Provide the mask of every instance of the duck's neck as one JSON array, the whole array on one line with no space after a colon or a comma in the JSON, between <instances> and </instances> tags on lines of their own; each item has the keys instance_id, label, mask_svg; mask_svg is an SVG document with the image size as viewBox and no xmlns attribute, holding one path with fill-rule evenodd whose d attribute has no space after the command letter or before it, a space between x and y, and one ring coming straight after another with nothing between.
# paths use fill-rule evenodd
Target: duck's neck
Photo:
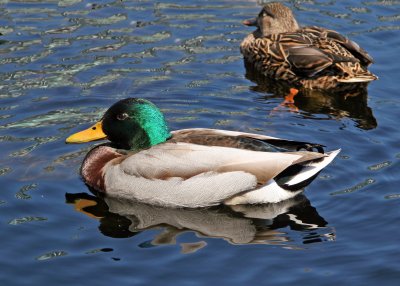
<instances>
[{"instance_id":1,"label":"duck's neck","mask_svg":"<svg viewBox=\"0 0 400 286\"><path fill-rule=\"evenodd\" d=\"M136 133L131 139L129 143L128 149L134 151L138 151L149 148L155 145L166 142L171 136L167 126L142 126L142 128L138 128Z\"/></svg>"},{"instance_id":2,"label":"duck's neck","mask_svg":"<svg viewBox=\"0 0 400 286\"><path fill-rule=\"evenodd\" d=\"M257 33L257 37L266 37L274 34L289 33L298 31L301 28L294 17L290 19L288 19L285 21L269 23L271 24L268 26L259 27L256 32Z\"/></svg>"},{"instance_id":3,"label":"duck's neck","mask_svg":"<svg viewBox=\"0 0 400 286\"><path fill-rule=\"evenodd\" d=\"M155 145L165 142L172 136L170 132L164 117L160 111L155 109L151 107L147 108L144 106L141 110L141 116L137 120L137 128L135 128L135 133L131 139L129 143L129 149L136 151L149 148Z\"/></svg>"}]
</instances>

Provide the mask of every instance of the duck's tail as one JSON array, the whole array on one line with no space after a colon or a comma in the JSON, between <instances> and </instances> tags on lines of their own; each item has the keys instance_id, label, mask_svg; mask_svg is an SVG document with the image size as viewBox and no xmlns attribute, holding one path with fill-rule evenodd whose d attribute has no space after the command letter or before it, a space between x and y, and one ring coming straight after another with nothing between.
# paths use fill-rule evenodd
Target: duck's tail
<instances>
[{"instance_id":1,"label":"duck's tail","mask_svg":"<svg viewBox=\"0 0 400 286\"><path fill-rule=\"evenodd\" d=\"M299 164L298 167L301 170L292 170L297 173L290 175L290 173L280 177L276 182L282 187L289 190L296 190L304 187L308 185L322 169L326 167L330 163L331 163L341 150L340 149L326 153L327 156L315 161L310 161L304 164Z\"/></svg>"},{"instance_id":2,"label":"duck's tail","mask_svg":"<svg viewBox=\"0 0 400 286\"><path fill-rule=\"evenodd\" d=\"M342 150L337 150L326 153L325 156L319 159L293 165L280 174L274 179L269 180L266 184L259 188L241 195L233 197L223 202L228 205L251 204L274 203L280 202L294 197L303 191L303 188L312 182L321 170L327 166L338 154Z\"/></svg>"},{"instance_id":3,"label":"duck's tail","mask_svg":"<svg viewBox=\"0 0 400 286\"><path fill-rule=\"evenodd\" d=\"M339 64L336 64L336 67L341 71L342 75L337 78L338 82L343 83L364 83L379 79L378 78L378 77L369 71L359 63L352 64L348 63L343 63Z\"/></svg>"},{"instance_id":4,"label":"duck's tail","mask_svg":"<svg viewBox=\"0 0 400 286\"><path fill-rule=\"evenodd\" d=\"M378 77L371 73L372 74L362 75L358 75L354 77L344 78L340 78L339 77L338 82L343 83L357 83L370 82L378 79Z\"/></svg>"}]
</instances>

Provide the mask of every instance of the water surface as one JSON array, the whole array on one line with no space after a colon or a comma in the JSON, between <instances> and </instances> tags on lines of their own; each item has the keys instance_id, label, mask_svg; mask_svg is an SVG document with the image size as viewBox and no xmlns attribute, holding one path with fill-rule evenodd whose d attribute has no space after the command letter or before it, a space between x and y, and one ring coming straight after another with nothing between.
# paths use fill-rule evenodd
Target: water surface
<instances>
[{"instance_id":1,"label":"water surface","mask_svg":"<svg viewBox=\"0 0 400 286\"><path fill-rule=\"evenodd\" d=\"M240 22L256 15L261 7L254 1L97 1L65 0L61 1L0 1L0 111L0 231L2 235L0 285L78 285L118 283L122 285L211 284L231 285L262 284L336 285L340 283L359 285L397 285L400 279L399 243L400 195L399 189L400 153L398 123L400 103L399 92L400 3L395 1L285 1L294 11L299 22L305 25L320 25L339 31L355 40L373 56L376 63L370 68L380 79L370 84L366 92L355 97L311 94L297 97L293 106L281 106L284 94L270 89L246 73L239 50L239 43L251 30ZM162 108L172 129L204 127L263 133L278 137L319 142L331 149L342 148L340 156L307 188L304 196L276 205L211 208L203 210L168 210L94 197L80 179L78 172L83 157L94 144L64 145L66 136L95 122L113 102L131 96L142 97L152 101Z\"/></svg>"}]
</instances>

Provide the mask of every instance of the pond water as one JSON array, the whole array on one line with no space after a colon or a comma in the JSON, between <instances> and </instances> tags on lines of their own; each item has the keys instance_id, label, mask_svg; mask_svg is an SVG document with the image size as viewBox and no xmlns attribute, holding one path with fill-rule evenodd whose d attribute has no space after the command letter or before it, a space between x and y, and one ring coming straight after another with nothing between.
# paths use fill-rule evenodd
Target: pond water
<instances>
[{"instance_id":1,"label":"pond water","mask_svg":"<svg viewBox=\"0 0 400 286\"><path fill-rule=\"evenodd\" d=\"M255 1L222 0L206 1L88 1L76 0L46 1L2 1L0 5L0 119L0 227L2 242L0 249L0 285L137 285L216 285L286 284L296 282L300 285L336 285L340 282L355 285L398 285L400 278L400 193L399 92L400 2L396 0L346 1L322 1L307 0L285 1L294 11L299 22L305 25L319 25L340 31L362 45L376 59L370 70L380 79L370 84L366 93L356 97L312 95L299 95L292 106L282 106L283 94L272 91L246 74L239 48L240 41L252 30L240 24L242 20L256 16L261 6ZM94 197L79 177L79 166L84 156L95 144L67 145L63 142L68 135L95 122L113 102L131 96L149 99L161 107L172 129L204 127L256 132L284 138L319 142L331 149L342 148L339 157L321 173L301 197L275 205L189 210L170 210Z\"/></svg>"}]
</instances>

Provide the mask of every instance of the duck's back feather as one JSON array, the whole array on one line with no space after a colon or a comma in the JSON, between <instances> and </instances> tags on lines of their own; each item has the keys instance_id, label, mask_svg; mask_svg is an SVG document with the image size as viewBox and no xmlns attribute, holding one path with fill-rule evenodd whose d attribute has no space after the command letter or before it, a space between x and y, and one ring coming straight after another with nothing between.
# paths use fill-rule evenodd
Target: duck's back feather
<instances>
[{"instance_id":1,"label":"duck's back feather","mask_svg":"<svg viewBox=\"0 0 400 286\"><path fill-rule=\"evenodd\" d=\"M201 128L193 128L189 129L185 129L177 130L172 132L173 135L170 141L173 142L182 142L210 146L215 146L235 148L256 151L272 152L291 151L298 151L303 149L309 151L317 151L323 154L323 145L309 142L288 140L269 136L251 133L215 129Z\"/></svg>"},{"instance_id":2,"label":"duck's back feather","mask_svg":"<svg viewBox=\"0 0 400 286\"><path fill-rule=\"evenodd\" d=\"M355 42L344 36L336 31L313 26L309 27L302 28L306 32L315 34L318 38L326 38L332 40L341 45L363 64L363 65L368 66L374 62L372 57L363 49Z\"/></svg>"}]
</instances>

